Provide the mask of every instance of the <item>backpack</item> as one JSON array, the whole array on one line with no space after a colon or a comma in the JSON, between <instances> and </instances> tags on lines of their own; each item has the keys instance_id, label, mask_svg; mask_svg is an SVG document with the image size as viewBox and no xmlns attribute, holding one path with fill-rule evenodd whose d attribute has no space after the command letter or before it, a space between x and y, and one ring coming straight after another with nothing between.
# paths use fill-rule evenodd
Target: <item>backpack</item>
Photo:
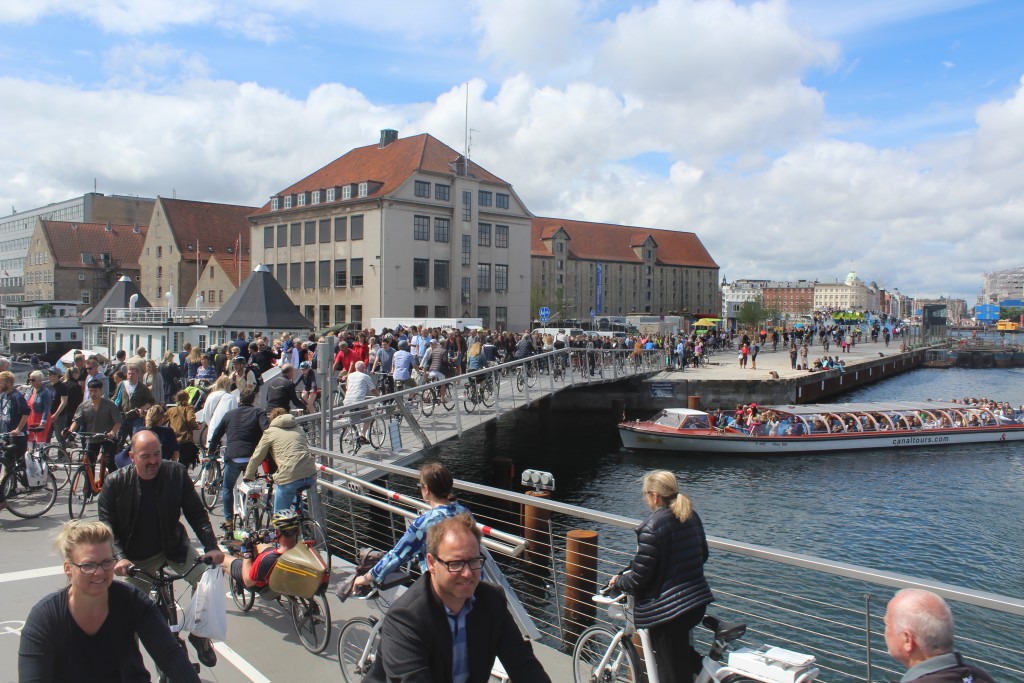
<instances>
[{"instance_id":1,"label":"backpack","mask_svg":"<svg viewBox=\"0 0 1024 683\"><path fill-rule=\"evenodd\" d=\"M251 363L246 365L246 372L252 372L255 378L256 388L258 389L262 386L264 382L261 371L257 365Z\"/></svg>"}]
</instances>

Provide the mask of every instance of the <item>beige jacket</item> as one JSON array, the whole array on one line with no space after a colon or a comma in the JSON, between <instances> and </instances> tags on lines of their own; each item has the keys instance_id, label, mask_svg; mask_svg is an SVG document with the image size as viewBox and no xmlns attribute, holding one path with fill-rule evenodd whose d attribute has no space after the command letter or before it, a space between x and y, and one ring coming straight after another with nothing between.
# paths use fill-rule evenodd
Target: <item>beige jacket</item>
<instances>
[{"instance_id":1,"label":"beige jacket","mask_svg":"<svg viewBox=\"0 0 1024 683\"><path fill-rule=\"evenodd\" d=\"M294 416L287 414L277 416L263 434L243 475L243 479L254 479L260 465L268 456L272 457L278 469L274 476L274 481L279 484L286 484L314 475L316 471L315 460L309 449L304 430L296 422Z\"/></svg>"}]
</instances>

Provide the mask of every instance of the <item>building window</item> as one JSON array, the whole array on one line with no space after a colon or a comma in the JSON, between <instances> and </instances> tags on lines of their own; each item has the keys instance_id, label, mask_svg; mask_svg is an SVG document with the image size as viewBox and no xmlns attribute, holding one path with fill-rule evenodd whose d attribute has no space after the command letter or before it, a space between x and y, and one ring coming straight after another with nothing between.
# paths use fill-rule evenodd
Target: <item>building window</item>
<instances>
[{"instance_id":1,"label":"building window","mask_svg":"<svg viewBox=\"0 0 1024 683\"><path fill-rule=\"evenodd\" d=\"M345 323L346 316L345 309L345 305L334 305L334 318L335 324L341 324Z\"/></svg>"},{"instance_id":2,"label":"building window","mask_svg":"<svg viewBox=\"0 0 1024 683\"><path fill-rule=\"evenodd\" d=\"M334 261L334 287L339 288L347 287L347 262L343 259L338 259Z\"/></svg>"},{"instance_id":3,"label":"building window","mask_svg":"<svg viewBox=\"0 0 1024 683\"><path fill-rule=\"evenodd\" d=\"M364 181L358 184L358 197L362 198L368 196L368 182Z\"/></svg>"},{"instance_id":4,"label":"building window","mask_svg":"<svg viewBox=\"0 0 1024 683\"><path fill-rule=\"evenodd\" d=\"M292 197L293 196L289 195L284 197L284 201L283 205L284 209L288 209L292 207Z\"/></svg>"},{"instance_id":5,"label":"building window","mask_svg":"<svg viewBox=\"0 0 1024 683\"><path fill-rule=\"evenodd\" d=\"M224 301L224 292L221 288L221 290L218 290L218 303L223 303Z\"/></svg>"},{"instance_id":6,"label":"building window","mask_svg":"<svg viewBox=\"0 0 1024 683\"><path fill-rule=\"evenodd\" d=\"M463 304L468 304L471 300L471 277L463 277L461 281L461 300Z\"/></svg>"},{"instance_id":7,"label":"building window","mask_svg":"<svg viewBox=\"0 0 1024 683\"><path fill-rule=\"evenodd\" d=\"M413 259L413 284L414 288L429 288L429 259Z\"/></svg>"},{"instance_id":8,"label":"building window","mask_svg":"<svg viewBox=\"0 0 1024 683\"><path fill-rule=\"evenodd\" d=\"M157 266L156 271L156 276L157 280L163 279L162 278L162 266ZM211 278L213 274L211 269Z\"/></svg>"},{"instance_id":9,"label":"building window","mask_svg":"<svg viewBox=\"0 0 1024 683\"><path fill-rule=\"evenodd\" d=\"M431 183L424 181L415 180L414 185L414 195L418 197L430 198L430 191Z\"/></svg>"},{"instance_id":10,"label":"building window","mask_svg":"<svg viewBox=\"0 0 1024 683\"><path fill-rule=\"evenodd\" d=\"M442 201L449 201L450 190L449 185L445 184L435 184L435 199Z\"/></svg>"},{"instance_id":11,"label":"building window","mask_svg":"<svg viewBox=\"0 0 1024 683\"><path fill-rule=\"evenodd\" d=\"M162 256L162 246L157 246L156 250L156 254L157 258L161 258Z\"/></svg>"},{"instance_id":12,"label":"building window","mask_svg":"<svg viewBox=\"0 0 1024 683\"><path fill-rule=\"evenodd\" d=\"M332 281L331 260L319 260L318 275L319 288L328 288L332 286Z\"/></svg>"},{"instance_id":13,"label":"building window","mask_svg":"<svg viewBox=\"0 0 1024 683\"><path fill-rule=\"evenodd\" d=\"M414 240L426 241L429 240L430 220L428 216L422 216L416 215L414 218Z\"/></svg>"},{"instance_id":14,"label":"building window","mask_svg":"<svg viewBox=\"0 0 1024 683\"><path fill-rule=\"evenodd\" d=\"M304 315L312 324L314 315L314 306L310 305L306 305Z\"/></svg>"},{"instance_id":15,"label":"building window","mask_svg":"<svg viewBox=\"0 0 1024 683\"><path fill-rule=\"evenodd\" d=\"M462 220L468 222L472 220L472 191L463 191L462 196L463 200L462 213Z\"/></svg>"},{"instance_id":16,"label":"building window","mask_svg":"<svg viewBox=\"0 0 1024 683\"><path fill-rule=\"evenodd\" d=\"M494 287L495 291L506 292L508 289L508 265L504 264L495 264L494 281Z\"/></svg>"},{"instance_id":17,"label":"building window","mask_svg":"<svg viewBox=\"0 0 1024 683\"><path fill-rule=\"evenodd\" d=\"M316 243L317 235L317 227L315 221L308 221L304 223L305 244L311 245Z\"/></svg>"},{"instance_id":18,"label":"building window","mask_svg":"<svg viewBox=\"0 0 1024 683\"><path fill-rule=\"evenodd\" d=\"M557 274L556 275L556 284L563 284L563 274L559 273Z\"/></svg>"},{"instance_id":19,"label":"building window","mask_svg":"<svg viewBox=\"0 0 1024 683\"><path fill-rule=\"evenodd\" d=\"M490 308L487 306L479 306L477 310L477 315L481 320L481 324L485 329L490 327Z\"/></svg>"},{"instance_id":20,"label":"building window","mask_svg":"<svg viewBox=\"0 0 1024 683\"><path fill-rule=\"evenodd\" d=\"M90 291L86 290L81 290L81 299L82 303L87 304L91 303L91 295Z\"/></svg>"},{"instance_id":21,"label":"building window","mask_svg":"<svg viewBox=\"0 0 1024 683\"><path fill-rule=\"evenodd\" d=\"M350 285L354 287L359 286L363 286L363 258L353 258L350 262ZM355 306L353 306L353 322L355 322Z\"/></svg>"},{"instance_id":22,"label":"building window","mask_svg":"<svg viewBox=\"0 0 1024 683\"><path fill-rule=\"evenodd\" d=\"M471 264L471 235L462 235L462 265L466 266Z\"/></svg>"},{"instance_id":23,"label":"building window","mask_svg":"<svg viewBox=\"0 0 1024 683\"><path fill-rule=\"evenodd\" d=\"M434 242L445 243L449 242L449 235L450 221L446 218L434 218Z\"/></svg>"},{"instance_id":24,"label":"building window","mask_svg":"<svg viewBox=\"0 0 1024 683\"><path fill-rule=\"evenodd\" d=\"M362 326L362 305L351 305L352 323L356 323Z\"/></svg>"},{"instance_id":25,"label":"building window","mask_svg":"<svg viewBox=\"0 0 1024 683\"><path fill-rule=\"evenodd\" d=\"M477 267L477 279L478 277L477 287L478 291L490 291L491 287L491 275L490 264L480 263Z\"/></svg>"},{"instance_id":26,"label":"building window","mask_svg":"<svg viewBox=\"0 0 1024 683\"><path fill-rule=\"evenodd\" d=\"M347 217L334 217L334 237L335 241L347 241Z\"/></svg>"},{"instance_id":27,"label":"building window","mask_svg":"<svg viewBox=\"0 0 1024 683\"><path fill-rule=\"evenodd\" d=\"M336 197L336 188L328 188L326 191L326 201L331 202L335 201Z\"/></svg>"},{"instance_id":28,"label":"building window","mask_svg":"<svg viewBox=\"0 0 1024 683\"><path fill-rule=\"evenodd\" d=\"M283 247L287 246L287 225L277 225L277 236L276 243L277 247Z\"/></svg>"},{"instance_id":29,"label":"building window","mask_svg":"<svg viewBox=\"0 0 1024 683\"><path fill-rule=\"evenodd\" d=\"M480 223L478 226L478 245L484 247L489 247L491 244L491 224L487 223Z\"/></svg>"},{"instance_id":30,"label":"building window","mask_svg":"<svg viewBox=\"0 0 1024 683\"><path fill-rule=\"evenodd\" d=\"M494 240L496 248L508 248L509 226L505 225L495 225L495 231Z\"/></svg>"},{"instance_id":31,"label":"building window","mask_svg":"<svg viewBox=\"0 0 1024 683\"><path fill-rule=\"evenodd\" d=\"M300 192L297 196L297 206L306 206L306 192Z\"/></svg>"},{"instance_id":32,"label":"building window","mask_svg":"<svg viewBox=\"0 0 1024 683\"><path fill-rule=\"evenodd\" d=\"M560 260L559 260L557 261L556 262L556 270L561 271L564 269L564 261Z\"/></svg>"},{"instance_id":33,"label":"building window","mask_svg":"<svg viewBox=\"0 0 1024 683\"><path fill-rule=\"evenodd\" d=\"M445 290L449 289L449 261L445 260L434 260L434 289Z\"/></svg>"},{"instance_id":34,"label":"building window","mask_svg":"<svg viewBox=\"0 0 1024 683\"><path fill-rule=\"evenodd\" d=\"M287 289L288 287L288 279L287 264L278 263L276 266L276 278L282 288Z\"/></svg>"},{"instance_id":35,"label":"building window","mask_svg":"<svg viewBox=\"0 0 1024 683\"><path fill-rule=\"evenodd\" d=\"M556 242L555 247L555 252L559 254L564 253L564 246L565 246L563 242Z\"/></svg>"},{"instance_id":36,"label":"building window","mask_svg":"<svg viewBox=\"0 0 1024 683\"><path fill-rule=\"evenodd\" d=\"M303 286L306 289L316 289L316 282L315 278L316 274L316 262L310 261L304 263Z\"/></svg>"},{"instance_id":37,"label":"building window","mask_svg":"<svg viewBox=\"0 0 1024 683\"><path fill-rule=\"evenodd\" d=\"M347 200L351 199L352 193L352 189L351 185L346 185L342 187L342 200Z\"/></svg>"},{"instance_id":38,"label":"building window","mask_svg":"<svg viewBox=\"0 0 1024 683\"><path fill-rule=\"evenodd\" d=\"M424 305L413 305L413 318L423 318L427 317L428 313L428 306Z\"/></svg>"},{"instance_id":39,"label":"building window","mask_svg":"<svg viewBox=\"0 0 1024 683\"><path fill-rule=\"evenodd\" d=\"M507 313L507 307L499 306L495 306L495 325L498 330L505 330L508 324Z\"/></svg>"},{"instance_id":40,"label":"building window","mask_svg":"<svg viewBox=\"0 0 1024 683\"><path fill-rule=\"evenodd\" d=\"M326 305L320 305L319 310L320 319L319 323L321 327L326 327L330 325L330 306Z\"/></svg>"},{"instance_id":41,"label":"building window","mask_svg":"<svg viewBox=\"0 0 1024 683\"><path fill-rule=\"evenodd\" d=\"M362 240L364 235L364 216L362 215L351 216L350 235L350 239L354 241L357 240Z\"/></svg>"},{"instance_id":42,"label":"building window","mask_svg":"<svg viewBox=\"0 0 1024 683\"><path fill-rule=\"evenodd\" d=\"M302 268L301 263L291 263L289 266L289 281L291 289L301 289L301 272Z\"/></svg>"},{"instance_id":43,"label":"building window","mask_svg":"<svg viewBox=\"0 0 1024 683\"><path fill-rule=\"evenodd\" d=\"M264 229L264 249L273 248L274 244L274 226L266 226Z\"/></svg>"},{"instance_id":44,"label":"building window","mask_svg":"<svg viewBox=\"0 0 1024 683\"><path fill-rule=\"evenodd\" d=\"M290 246L301 246L301 227L302 227L300 223L292 223L290 226Z\"/></svg>"},{"instance_id":45,"label":"building window","mask_svg":"<svg viewBox=\"0 0 1024 683\"><path fill-rule=\"evenodd\" d=\"M319 243L329 243L331 240L331 223L330 219L321 219L319 222Z\"/></svg>"},{"instance_id":46,"label":"building window","mask_svg":"<svg viewBox=\"0 0 1024 683\"><path fill-rule=\"evenodd\" d=\"M274 211L279 210L279 198L277 197L273 197L271 201L271 209Z\"/></svg>"},{"instance_id":47,"label":"building window","mask_svg":"<svg viewBox=\"0 0 1024 683\"><path fill-rule=\"evenodd\" d=\"M496 207L500 209L509 209L509 195L504 193L496 193Z\"/></svg>"},{"instance_id":48,"label":"building window","mask_svg":"<svg viewBox=\"0 0 1024 683\"><path fill-rule=\"evenodd\" d=\"M449 317L449 307L446 305L436 305L435 308L435 317L441 318L445 318Z\"/></svg>"},{"instance_id":49,"label":"building window","mask_svg":"<svg viewBox=\"0 0 1024 683\"><path fill-rule=\"evenodd\" d=\"M492 192L480 190L478 194L478 198L479 206L484 207L490 207L492 204Z\"/></svg>"},{"instance_id":50,"label":"building window","mask_svg":"<svg viewBox=\"0 0 1024 683\"><path fill-rule=\"evenodd\" d=\"M320 202L321 194L320 190L316 190L311 192L311 204L319 204Z\"/></svg>"}]
</instances>

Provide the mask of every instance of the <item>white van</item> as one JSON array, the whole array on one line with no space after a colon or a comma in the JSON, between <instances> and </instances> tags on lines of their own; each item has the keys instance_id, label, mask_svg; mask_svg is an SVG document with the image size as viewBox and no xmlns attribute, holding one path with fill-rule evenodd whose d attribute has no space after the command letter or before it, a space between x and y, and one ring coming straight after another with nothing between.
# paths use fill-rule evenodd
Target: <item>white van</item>
<instances>
[{"instance_id":1,"label":"white van","mask_svg":"<svg viewBox=\"0 0 1024 683\"><path fill-rule=\"evenodd\" d=\"M537 328L531 331L542 336L550 334L553 337L557 338L559 334L565 335L566 339L586 334L586 332L579 328Z\"/></svg>"}]
</instances>

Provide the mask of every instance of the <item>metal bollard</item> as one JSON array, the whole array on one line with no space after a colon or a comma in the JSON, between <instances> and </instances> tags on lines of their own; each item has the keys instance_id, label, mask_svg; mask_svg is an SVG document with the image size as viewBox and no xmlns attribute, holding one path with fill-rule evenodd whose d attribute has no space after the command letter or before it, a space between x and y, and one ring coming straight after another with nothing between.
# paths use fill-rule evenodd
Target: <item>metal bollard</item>
<instances>
[{"instance_id":1,"label":"metal bollard","mask_svg":"<svg viewBox=\"0 0 1024 683\"><path fill-rule=\"evenodd\" d=\"M527 540L526 549L526 558L530 563L541 564L546 564L550 554L551 539L549 533L549 523L550 514L549 510L527 505L523 505L523 536ZM550 491L526 491L524 495L548 499L552 496Z\"/></svg>"},{"instance_id":2,"label":"metal bollard","mask_svg":"<svg viewBox=\"0 0 1024 683\"><path fill-rule=\"evenodd\" d=\"M576 529L568 531L566 538L565 632L562 637L567 642L575 642L581 632L595 621L596 606L591 597L597 591L597 571L598 535L597 531Z\"/></svg>"}]
</instances>

